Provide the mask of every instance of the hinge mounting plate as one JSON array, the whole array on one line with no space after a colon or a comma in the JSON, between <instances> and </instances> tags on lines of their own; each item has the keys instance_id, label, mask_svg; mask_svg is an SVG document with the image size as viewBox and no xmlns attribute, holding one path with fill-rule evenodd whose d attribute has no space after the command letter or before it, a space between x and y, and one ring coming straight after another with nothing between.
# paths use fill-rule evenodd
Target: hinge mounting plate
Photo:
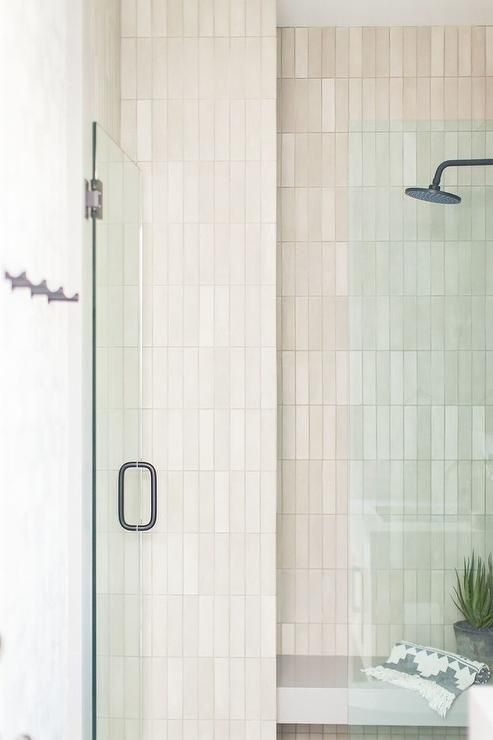
<instances>
[{"instance_id":1,"label":"hinge mounting plate","mask_svg":"<svg viewBox=\"0 0 493 740\"><path fill-rule=\"evenodd\" d=\"M101 180L93 179L89 181L86 180L85 199L85 206L86 218L90 218L103 219L103 184Z\"/></svg>"}]
</instances>

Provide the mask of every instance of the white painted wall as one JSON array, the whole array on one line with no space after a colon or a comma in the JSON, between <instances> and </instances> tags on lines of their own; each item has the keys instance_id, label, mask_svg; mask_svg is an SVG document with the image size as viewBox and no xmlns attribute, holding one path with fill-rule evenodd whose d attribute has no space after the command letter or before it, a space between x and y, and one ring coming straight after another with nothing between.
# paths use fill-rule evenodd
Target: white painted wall
<instances>
[{"instance_id":1,"label":"white painted wall","mask_svg":"<svg viewBox=\"0 0 493 740\"><path fill-rule=\"evenodd\" d=\"M34 281L45 279L53 289L61 285L70 293L81 290L82 184L82 122L81 7L79 0L24 0L20 3L0 1L0 72L2 161L2 195L0 202L0 633L3 642L0 657L0 736L12 740L25 732L35 740L82 737L82 608L81 367L81 304L48 304L44 298L31 298L24 290L11 293L2 273L6 269L15 273L25 270Z\"/></svg>"},{"instance_id":2,"label":"white painted wall","mask_svg":"<svg viewBox=\"0 0 493 740\"><path fill-rule=\"evenodd\" d=\"M349 0L342 2L331 0L277 0L277 26L406 26L453 25L487 25L493 23L493 6L490 0Z\"/></svg>"}]
</instances>

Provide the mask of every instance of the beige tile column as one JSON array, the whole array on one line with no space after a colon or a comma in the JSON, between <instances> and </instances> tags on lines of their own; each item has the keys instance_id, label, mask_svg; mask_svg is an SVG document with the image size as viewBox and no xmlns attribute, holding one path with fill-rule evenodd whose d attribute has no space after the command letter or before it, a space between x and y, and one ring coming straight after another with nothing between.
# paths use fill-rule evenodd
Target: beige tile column
<instances>
[{"instance_id":1,"label":"beige tile column","mask_svg":"<svg viewBox=\"0 0 493 740\"><path fill-rule=\"evenodd\" d=\"M269 740L275 736L275 627L276 391L275 326L276 118L276 37L274 0L156 0L124 1L122 21L122 144L137 160L144 173L144 292L145 454L159 469L161 514L154 533L145 540L144 583L144 724L146 737Z\"/></svg>"}]
</instances>

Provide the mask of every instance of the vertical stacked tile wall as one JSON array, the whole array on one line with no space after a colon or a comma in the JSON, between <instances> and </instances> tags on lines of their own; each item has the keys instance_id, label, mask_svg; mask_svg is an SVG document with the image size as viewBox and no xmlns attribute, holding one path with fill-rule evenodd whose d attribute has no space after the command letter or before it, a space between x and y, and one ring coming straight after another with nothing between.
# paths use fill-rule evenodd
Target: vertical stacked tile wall
<instances>
[{"instance_id":1,"label":"vertical stacked tile wall","mask_svg":"<svg viewBox=\"0 0 493 740\"><path fill-rule=\"evenodd\" d=\"M160 0L156 2L124 2L122 14L122 145L142 167L144 186L144 455L159 468L161 517L151 535L144 539L144 725L150 737L187 738L273 738L275 734L275 660L276 360L275 307L276 137L276 38L274 1L194 2L190 0Z\"/></svg>"}]
</instances>

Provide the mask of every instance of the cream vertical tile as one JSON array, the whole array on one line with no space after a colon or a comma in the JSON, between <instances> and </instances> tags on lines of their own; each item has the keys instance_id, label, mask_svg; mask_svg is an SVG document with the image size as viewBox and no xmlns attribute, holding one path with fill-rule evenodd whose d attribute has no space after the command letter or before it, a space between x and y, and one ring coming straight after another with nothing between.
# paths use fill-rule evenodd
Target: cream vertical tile
<instances>
[{"instance_id":1,"label":"cream vertical tile","mask_svg":"<svg viewBox=\"0 0 493 740\"><path fill-rule=\"evenodd\" d=\"M487 120L491 120L493 108L491 101L491 92L493 88L492 79L491 77L485 78L473 79L473 118L476 120L481 120L486 117Z\"/></svg>"},{"instance_id":2,"label":"cream vertical tile","mask_svg":"<svg viewBox=\"0 0 493 740\"><path fill-rule=\"evenodd\" d=\"M137 101L137 156L139 161L150 161L152 158L152 113L151 102L149 101Z\"/></svg>"},{"instance_id":3,"label":"cream vertical tile","mask_svg":"<svg viewBox=\"0 0 493 740\"><path fill-rule=\"evenodd\" d=\"M277 29L277 9L275 3L271 1L261 4L261 10L262 14L260 35L267 37L275 37Z\"/></svg>"},{"instance_id":4,"label":"cream vertical tile","mask_svg":"<svg viewBox=\"0 0 493 740\"><path fill-rule=\"evenodd\" d=\"M201 38L199 41L199 97L210 102L214 96L214 47L213 40L209 38Z\"/></svg>"},{"instance_id":5,"label":"cream vertical tile","mask_svg":"<svg viewBox=\"0 0 493 740\"><path fill-rule=\"evenodd\" d=\"M238 0L238 2L232 3L230 6L230 32L232 37L239 36L245 36L246 30L245 25L246 21L245 0Z\"/></svg>"},{"instance_id":6,"label":"cream vertical tile","mask_svg":"<svg viewBox=\"0 0 493 740\"><path fill-rule=\"evenodd\" d=\"M167 106L165 101L160 100L152 101L152 149L154 162L164 162L168 159L167 150ZM160 254L163 255L163 250L160 250Z\"/></svg>"},{"instance_id":7,"label":"cream vertical tile","mask_svg":"<svg viewBox=\"0 0 493 740\"><path fill-rule=\"evenodd\" d=\"M254 38L250 38L246 40L245 51L245 62L246 66L245 81L245 97L256 99L260 97L261 58L260 53L260 39ZM220 63L216 73L217 96L220 96L220 91L224 86L220 84L219 69L224 69L224 65ZM217 39L216 41L216 55L217 53Z\"/></svg>"},{"instance_id":8,"label":"cream vertical tile","mask_svg":"<svg viewBox=\"0 0 493 740\"><path fill-rule=\"evenodd\" d=\"M403 73L405 77L415 77L417 73L417 29L412 27L405 27L403 33Z\"/></svg>"},{"instance_id":9,"label":"cream vertical tile","mask_svg":"<svg viewBox=\"0 0 493 740\"><path fill-rule=\"evenodd\" d=\"M260 37L261 33L261 7L262 5L261 0L246 0L245 4L246 18L246 27L245 34L248 36L255 36Z\"/></svg>"},{"instance_id":10,"label":"cream vertical tile","mask_svg":"<svg viewBox=\"0 0 493 740\"><path fill-rule=\"evenodd\" d=\"M349 30L349 76L360 78L363 76L363 32L362 28L356 27L351 27Z\"/></svg>"},{"instance_id":11,"label":"cream vertical tile","mask_svg":"<svg viewBox=\"0 0 493 740\"><path fill-rule=\"evenodd\" d=\"M387 77L380 79L376 78L375 85L375 118L377 122L377 126L381 129L385 130L388 126L389 115L390 113L389 90L389 81Z\"/></svg>"},{"instance_id":12,"label":"cream vertical tile","mask_svg":"<svg viewBox=\"0 0 493 740\"><path fill-rule=\"evenodd\" d=\"M138 34L136 32L137 24L137 7L136 0L122 0L121 11L121 29L122 37L134 37Z\"/></svg>"},{"instance_id":13,"label":"cream vertical tile","mask_svg":"<svg viewBox=\"0 0 493 740\"><path fill-rule=\"evenodd\" d=\"M190 0L190 2L183 2L183 33L184 37L196 38L199 34L199 0Z\"/></svg>"},{"instance_id":14,"label":"cream vertical tile","mask_svg":"<svg viewBox=\"0 0 493 740\"><path fill-rule=\"evenodd\" d=\"M152 93L154 98L167 98L167 39L153 39L152 46Z\"/></svg>"},{"instance_id":15,"label":"cream vertical tile","mask_svg":"<svg viewBox=\"0 0 493 740\"><path fill-rule=\"evenodd\" d=\"M349 29L340 27L335 29L335 71L336 77L349 77Z\"/></svg>"},{"instance_id":16,"label":"cream vertical tile","mask_svg":"<svg viewBox=\"0 0 493 740\"><path fill-rule=\"evenodd\" d=\"M445 30L444 61L444 70L445 76L457 76L458 72L458 28L447 26Z\"/></svg>"},{"instance_id":17,"label":"cream vertical tile","mask_svg":"<svg viewBox=\"0 0 493 740\"><path fill-rule=\"evenodd\" d=\"M322 58L321 77L326 78L335 76L336 72L336 32L335 28L322 28Z\"/></svg>"},{"instance_id":18,"label":"cream vertical tile","mask_svg":"<svg viewBox=\"0 0 493 740\"><path fill-rule=\"evenodd\" d=\"M186 38L183 42L183 96L185 100L191 99L195 103L198 96L198 45L196 39L190 39Z\"/></svg>"},{"instance_id":19,"label":"cream vertical tile","mask_svg":"<svg viewBox=\"0 0 493 740\"><path fill-rule=\"evenodd\" d=\"M483 27L472 27L471 32L471 73L476 77L480 77L485 75L486 65L486 29Z\"/></svg>"},{"instance_id":20,"label":"cream vertical tile","mask_svg":"<svg viewBox=\"0 0 493 740\"><path fill-rule=\"evenodd\" d=\"M308 77L308 28L295 28L295 77L300 78L304 78Z\"/></svg>"},{"instance_id":21,"label":"cream vertical tile","mask_svg":"<svg viewBox=\"0 0 493 740\"><path fill-rule=\"evenodd\" d=\"M403 29L398 27L392 27L390 30L390 46L389 65L390 77L402 77L403 75L404 38Z\"/></svg>"},{"instance_id":22,"label":"cream vertical tile","mask_svg":"<svg viewBox=\"0 0 493 740\"><path fill-rule=\"evenodd\" d=\"M151 36L152 22L151 0L136 0L137 37L146 37Z\"/></svg>"},{"instance_id":23,"label":"cream vertical tile","mask_svg":"<svg viewBox=\"0 0 493 740\"><path fill-rule=\"evenodd\" d=\"M122 38L121 49L121 95L122 99L135 99L137 94L137 40L134 38Z\"/></svg>"},{"instance_id":24,"label":"cream vertical tile","mask_svg":"<svg viewBox=\"0 0 493 740\"><path fill-rule=\"evenodd\" d=\"M349 87L348 80L335 80L335 113L336 120L335 122L335 131L347 133L348 129L349 115Z\"/></svg>"},{"instance_id":25,"label":"cream vertical tile","mask_svg":"<svg viewBox=\"0 0 493 740\"><path fill-rule=\"evenodd\" d=\"M375 29L375 73L377 77L388 77L390 69L390 28L379 28L381 27Z\"/></svg>"},{"instance_id":26,"label":"cream vertical tile","mask_svg":"<svg viewBox=\"0 0 493 740\"><path fill-rule=\"evenodd\" d=\"M217 40L218 37L228 37L230 32L230 3L226 0L214 0L214 34Z\"/></svg>"},{"instance_id":27,"label":"cream vertical tile","mask_svg":"<svg viewBox=\"0 0 493 740\"><path fill-rule=\"evenodd\" d=\"M458 29L458 75L467 77L471 76L472 70L472 29L469 27L462 27Z\"/></svg>"},{"instance_id":28,"label":"cream vertical tile","mask_svg":"<svg viewBox=\"0 0 493 740\"><path fill-rule=\"evenodd\" d=\"M247 47L246 40L241 38L231 38L230 62L231 66L230 75L230 97L234 99L241 99L245 97L245 85L247 69L246 66L246 49Z\"/></svg>"},{"instance_id":29,"label":"cream vertical tile","mask_svg":"<svg viewBox=\"0 0 493 740\"><path fill-rule=\"evenodd\" d=\"M152 36L156 38L161 37L166 37L167 33L167 8L165 0L159 0L152 4Z\"/></svg>"},{"instance_id":30,"label":"cream vertical tile","mask_svg":"<svg viewBox=\"0 0 493 740\"><path fill-rule=\"evenodd\" d=\"M375 77L377 73L376 66L376 42L377 34L375 29L367 27L362 29L362 76L370 78Z\"/></svg>"},{"instance_id":31,"label":"cream vertical tile","mask_svg":"<svg viewBox=\"0 0 493 740\"><path fill-rule=\"evenodd\" d=\"M441 78L431 78L431 121L442 121L444 117L444 80Z\"/></svg>"},{"instance_id":32,"label":"cream vertical tile","mask_svg":"<svg viewBox=\"0 0 493 740\"><path fill-rule=\"evenodd\" d=\"M321 160L322 172L321 185L331 187L341 184L341 179L345 182L347 167L347 136L340 134L335 135L331 134L324 134L322 137L322 153Z\"/></svg>"},{"instance_id":33,"label":"cream vertical tile","mask_svg":"<svg viewBox=\"0 0 493 740\"><path fill-rule=\"evenodd\" d=\"M334 79L324 79L322 82L322 132L333 132L336 128L336 87Z\"/></svg>"},{"instance_id":34,"label":"cream vertical tile","mask_svg":"<svg viewBox=\"0 0 493 740\"><path fill-rule=\"evenodd\" d=\"M360 78L349 80L349 121L354 123L361 128L362 114L363 116L362 107L362 79Z\"/></svg>"},{"instance_id":35,"label":"cream vertical tile","mask_svg":"<svg viewBox=\"0 0 493 740\"><path fill-rule=\"evenodd\" d=\"M446 120L456 121L458 117L458 78L448 79L446 77L444 85L444 113Z\"/></svg>"},{"instance_id":36,"label":"cream vertical tile","mask_svg":"<svg viewBox=\"0 0 493 740\"><path fill-rule=\"evenodd\" d=\"M362 119L369 128L372 127L376 118L376 81L374 77L363 80L363 89L362 112Z\"/></svg>"},{"instance_id":37,"label":"cream vertical tile","mask_svg":"<svg viewBox=\"0 0 493 740\"><path fill-rule=\"evenodd\" d=\"M272 38L261 38L261 64L262 68L261 87L261 92L263 99L274 101L277 95L276 74L277 67L276 52L276 41L274 37Z\"/></svg>"},{"instance_id":38,"label":"cream vertical tile","mask_svg":"<svg viewBox=\"0 0 493 740\"><path fill-rule=\"evenodd\" d=\"M295 29L291 28L280 29L281 45L281 78L293 78L295 75Z\"/></svg>"},{"instance_id":39,"label":"cream vertical tile","mask_svg":"<svg viewBox=\"0 0 493 740\"><path fill-rule=\"evenodd\" d=\"M444 75L445 53L445 32L444 27L438 26L431 28L431 73L432 77L440 77Z\"/></svg>"},{"instance_id":40,"label":"cream vertical tile","mask_svg":"<svg viewBox=\"0 0 493 740\"><path fill-rule=\"evenodd\" d=\"M183 0L167 0L167 37L179 37L183 36L183 22L184 4Z\"/></svg>"},{"instance_id":41,"label":"cream vertical tile","mask_svg":"<svg viewBox=\"0 0 493 740\"><path fill-rule=\"evenodd\" d=\"M491 26L487 26L485 30L485 72L487 76L493 76L493 30Z\"/></svg>"},{"instance_id":42,"label":"cream vertical tile","mask_svg":"<svg viewBox=\"0 0 493 740\"><path fill-rule=\"evenodd\" d=\"M214 21L214 0L199 0L198 32L200 37L209 37L213 35Z\"/></svg>"},{"instance_id":43,"label":"cream vertical tile","mask_svg":"<svg viewBox=\"0 0 493 740\"><path fill-rule=\"evenodd\" d=\"M391 121L400 121L403 117L403 82L402 78L390 79L389 95L390 105L390 110L389 112Z\"/></svg>"},{"instance_id":44,"label":"cream vertical tile","mask_svg":"<svg viewBox=\"0 0 493 740\"><path fill-rule=\"evenodd\" d=\"M410 77L403 80L403 115L405 120L415 121L418 115L418 108L419 110L417 95L417 79L414 77Z\"/></svg>"},{"instance_id":45,"label":"cream vertical tile","mask_svg":"<svg viewBox=\"0 0 493 740\"><path fill-rule=\"evenodd\" d=\"M313 78L322 78L322 29L316 28L310 28L308 31L308 77Z\"/></svg>"},{"instance_id":46,"label":"cream vertical tile","mask_svg":"<svg viewBox=\"0 0 493 740\"><path fill-rule=\"evenodd\" d=\"M184 49L183 40L180 38L168 38L167 45L167 95L168 99L181 99L183 96L183 75Z\"/></svg>"},{"instance_id":47,"label":"cream vertical tile","mask_svg":"<svg viewBox=\"0 0 493 740\"><path fill-rule=\"evenodd\" d=\"M417 63L416 72L418 77L429 77L431 73L431 28L423 27L419 27L417 30Z\"/></svg>"},{"instance_id":48,"label":"cream vertical tile","mask_svg":"<svg viewBox=\"0 0 493 740\"><path fill-rule=\"evenodd\" d=\"M122 146L129 155L131 157L135 160L137 159L137 108L136 101L128 101L122 100L121 119L121 136Z\"/></svg>"},{"instance_id":49,"label":"cream vertical tile","mask_svg":"<svg viewBox=\"0 0 493 740\"><path fill-rule=\"evenodd\" d=\"M294 84L295 96L295 114L294 119L295 123L294 130L298 133L305 133L308 129L308 80L297 79Z\"/></svg>"}]
</instances>

